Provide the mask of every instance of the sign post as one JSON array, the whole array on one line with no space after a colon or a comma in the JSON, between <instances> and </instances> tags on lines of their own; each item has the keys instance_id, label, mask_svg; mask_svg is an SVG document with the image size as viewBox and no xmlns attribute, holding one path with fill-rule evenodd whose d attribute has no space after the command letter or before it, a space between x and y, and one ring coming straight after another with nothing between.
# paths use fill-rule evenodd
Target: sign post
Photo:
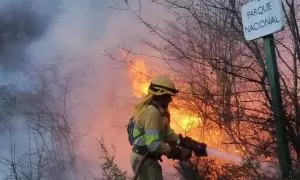
<instances>
[{"instance_id":1,"label":"sign post","mask_svg":"<svg viewBox=\"0 0 300 180\"><path fill-rule=\"evenodd\" d=\"M279 75L277 65L275 50L274 38L272 34L263 37L264 41L264 45L266 53L267 68L267 72L271 90L272 106L275 121L277 140L278 148L277 152L281 169L282 179L290 179L291 171L291 161L288 143L288 141L285 122L284 123L285 117L282 102L280 84L279 79Z\"/></svg>"},{"instance_id":2,"label":"sign post","mask_svg":"<svg viewBox=\"0 0 300 180\"><path fill-rule=\"evenodd\" d=\"M276 58L274 38L273 33L280 31L284 29L284 15L281 0L256 0L248 3L243 6L241 11L242 15L243 26L245 38L247 41L263 37L266 56L267 72L268 79L270 84L271 92L271 96L272 100L271 105L273 111L276 129L277 141L278 146L277 151L278 156L281 170L282 179L290 179L292 174L291 161L290 153L288 143L287 132L285 122L285 118L281 95L279 76Z\"/></svg>"}]
</instances>

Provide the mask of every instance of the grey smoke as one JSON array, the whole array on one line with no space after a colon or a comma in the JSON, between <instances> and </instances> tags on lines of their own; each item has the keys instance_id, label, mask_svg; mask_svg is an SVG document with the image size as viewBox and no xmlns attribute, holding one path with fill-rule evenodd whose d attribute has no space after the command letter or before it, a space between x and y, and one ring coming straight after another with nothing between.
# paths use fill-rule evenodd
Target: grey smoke
<instances>
[{"instance_id":1,"label":"grey smoke","mask_svg":"<svg viewBox=\"0 0 300 180\"><path fill-rule=\"evenodd\" d=\"M39 67L44 66L53 67L51 72L44 72L50 81L64 78L72 73L72 87L76 87L80 81L81 88L74 88L68 104L71 106L76 104L70 112L72 123L77 125L74 130L80 130L80 134L88 133L78 144L77 152L79 157L78 168L84 173L92 170L99 171L99 147L94 138L103 135L109 147L113 143L116 147L116 158L119 165L124 169L131 171L129 164L129 155L130 151L125 132L125 123L131 112L132 107L121 108L117 110L118 107L107 107L107 103L112 100L107 94L111 89L116 89L116 95L130 99L133 95L130 86L130 79L127 72L114 69L116 64L100 54L105 50L109 50L113 53L120 53L116 46L124 42L131 47L134 46L138 50L148 51L138 43L138 38L148 34L144 27L129 12L118 11L107 8L108 4L120 7L120 0L1 0L0 6L0 86L14 89L12 96L23 97L19 87L34 95L34 87L39 85L35 74L35 70L23 68L32 66ZM15 115L10 124L16 129L12 132L12 140L18 149L15 156L19 157L28 150L28 133L26 129L27 118ZM5 157L10 155L10 135L8 131L3 131L0 140L0 156ZM165 17L163 11L148 5L146 10L148 19L153 19L153 11L158 18ZM7 166L0 166L0 178L8 173ZM116 104L123 107L126 103L122 99L118 99ZM53 95L59 96L59 92L51 88ZM76 179L70 177L64 179ZM115 80L115 86L112 85Z\"/></svg>"},{"instance_id":2,"label":"grey smoke","mask_svg":"<svg viewBox=\"0 0 300 180\"><path fill-rule=\"evenodd\" d=\"M55 14L59 13L60 0L53 0L49 1L43 0L39 1L31 0L19 0L17 1L4 1L0 3L0 67L7 72L20 70L25 63L28 63L29 60L25 51L29 44L34 41L38 40L45 33L51 22Z\"/></svg>"}]
</instances>

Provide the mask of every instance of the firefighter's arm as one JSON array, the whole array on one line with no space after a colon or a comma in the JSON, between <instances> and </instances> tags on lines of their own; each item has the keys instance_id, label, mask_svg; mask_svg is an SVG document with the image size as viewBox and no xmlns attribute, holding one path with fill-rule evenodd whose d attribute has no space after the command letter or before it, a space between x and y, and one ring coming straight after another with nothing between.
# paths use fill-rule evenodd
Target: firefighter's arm
<instances>
[{"instance_id":1,"label":"firefighter's arm","mask_svg":"<svg viewBox=\"0 0 300 180\"><path fill-rule=\"evenodd\" d=\"M152 152L158 154L168 154L171 152L171 148L169 144L165 143L161 140L160 136L162 136L163 124L161 118L162 118L159 111L154 107L152 106L148 106L146 110L141 117L141 118L144 122L144 127L145 133L144 138L145 136L145 142L150 152Z\"/></svg>"},{"instance_id":2,"label":"firefighter's arm","mask_svg":"<svg viewBox=\"0 0 300 180\"><path fill-rule=\"evenodd\" d=\"M170 126L170 114L169 109L166 109L166 122L168 122L167 130L166 135L166 141L169 143L177 143L179 141L179 137Z\"/></svg>"},{"instance_id":3,"label":"firefighter's arm","mask_svg":"<svg viewBox=\"0 0 300 180\"><path fill-rule=\"evenodd\" d=\"M173 143L177 143L179 141L179 137L170 126L169 126L167 130L167 133L166 138L167 142Z\"/></svg>"}]
</instances>

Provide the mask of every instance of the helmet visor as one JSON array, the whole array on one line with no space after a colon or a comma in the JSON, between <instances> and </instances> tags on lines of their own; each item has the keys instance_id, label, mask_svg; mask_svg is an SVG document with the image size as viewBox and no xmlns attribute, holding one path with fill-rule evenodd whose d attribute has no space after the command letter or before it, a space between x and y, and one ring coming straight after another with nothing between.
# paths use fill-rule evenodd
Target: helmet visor
<instances>
[{"instance_id":1,"label":"helmet visor","mask_svg":"<svg viewBox=\"0 0 300 180\"><path fill-rule=\"evenodd\" d=\"M179 91L176 89L170 88L163 86L151 83L149 87L150 90L154 92L157 92L161 90L161 89L171 92L173 94L177 94Z\"/></svg>"}]
</instances>

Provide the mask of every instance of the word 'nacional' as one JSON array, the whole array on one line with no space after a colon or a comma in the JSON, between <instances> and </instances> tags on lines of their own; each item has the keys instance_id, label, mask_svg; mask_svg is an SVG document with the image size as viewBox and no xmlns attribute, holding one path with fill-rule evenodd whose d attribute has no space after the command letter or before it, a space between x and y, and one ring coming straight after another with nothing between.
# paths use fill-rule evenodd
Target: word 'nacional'
<instances>
[{"instance_id":1,"label":"word 'nacional'","mask_svg":"<svg viewBox=\"0 0 300 180\"><path fill-rule=\"evenodd\" d=\"M275 14L274 16L270 16L266 18L264 18L259 21L255 22L252 24L245 27L245 31L248 32L254 31L265 27L271 25L275 23L280 23L279 16L278 18ZM249 19L255 16L259 16L261 15L263 16L272 10L272 6L271 2L267 2L267 3L261 6L256 7L258 8L252 9L252 10L247 12L247 15L248 19Z\"/></svg>"}]
</instances>

